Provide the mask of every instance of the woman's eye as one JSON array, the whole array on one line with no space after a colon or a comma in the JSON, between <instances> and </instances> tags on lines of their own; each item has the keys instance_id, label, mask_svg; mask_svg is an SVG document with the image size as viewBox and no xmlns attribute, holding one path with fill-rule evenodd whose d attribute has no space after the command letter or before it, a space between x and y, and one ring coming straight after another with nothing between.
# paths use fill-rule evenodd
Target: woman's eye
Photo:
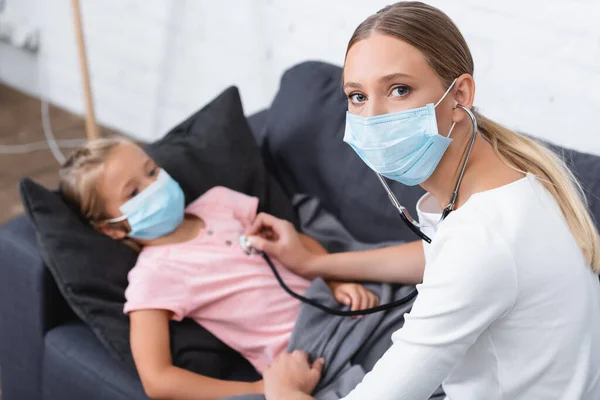
<instances>
[{"instance_id":1,"label":"woman's eye","mask_svg":"<svg viewBox=\"0 0 600 400\"><path fill-rule=\"evenodd\" d=\"M392 95L395 96L401 97L405 96L410 92L410 88L406 86L397 86L399 87L395 87L392 91Z\"/></svg>"},{"instance_id":2,"label":"woman's eye","mask_svg":"<svg viewBox=\"0 0 600 400\"><path fill-rule=\"evenodd\" d=\"M137 188L133 190L132 191L129 196L130 198L134 198L139 192Z\"/></svg>"},{"instance_id":3,"label":"woman's eye","mask_svg":"<svg viewBox=\"0 0 600 400\"><path fill-rule=\"evenodd\" d=\"M156 175L158 167L157 169L156 167L154 168L149 172L149 176L152 177Z\"/></svg>"},{"instance_id":4,"label":"woman's eye","mask_svg":"<svg viewBox=\"0 0 600 400\"><path fill-rule=\"evenodd\" d=\"M350 94L348 97L352 103L357 104L364 102L366 100L366 96L360 93L352 93L354 94Z\"/></svg>"}]
</instances>

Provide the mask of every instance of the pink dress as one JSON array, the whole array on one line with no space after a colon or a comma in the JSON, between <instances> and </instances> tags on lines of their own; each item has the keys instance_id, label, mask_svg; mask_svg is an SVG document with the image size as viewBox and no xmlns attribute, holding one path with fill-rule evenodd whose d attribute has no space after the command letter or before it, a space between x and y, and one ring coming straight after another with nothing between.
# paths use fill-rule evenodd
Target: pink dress
<instances>
[{"instance_id":1,"label":"pink dress","mask_svg":"<svg viewBox=\"0 0 600 400\"><path fill-rule=\"evenodd\" d=\"M237 241L256 216L258 199L221 187L214 187L188 206L185 213L199 216L207 226L194 238L187 242L169 245L145 247L142 251L135 266L128 275L129 285L126 291L125 313L147 309L164 309L172 312L174 320L180 320L186 317L192 318L229 346L242 354L260 373L279 354L286 349L300 306L299 302L283 291L265 261L259 255L247 256ZM310 282L287 270L274 260L279 272L290 288L299 293L305 293Z\"/></svg>"}]
</instances>

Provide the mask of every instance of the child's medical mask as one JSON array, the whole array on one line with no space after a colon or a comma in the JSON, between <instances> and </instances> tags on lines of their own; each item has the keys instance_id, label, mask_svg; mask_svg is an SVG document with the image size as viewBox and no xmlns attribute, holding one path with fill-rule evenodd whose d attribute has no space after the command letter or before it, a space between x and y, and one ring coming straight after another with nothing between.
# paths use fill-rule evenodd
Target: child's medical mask
<instances>
[{"instance_id":1,"label":"child's medical mask","mask_svg":"<svg viewBox=\"0 0 600 400\"><path fill-rule=\"evenodd\" d=\"M438 134L435 107L440 104L453 87L455 79L442 98L435 104L428 104L424 107L369 117L363 117L347 113L345 134L343 140L350 145L364 162L374 171L388 178L408 186L412 186L420 184L429 178L439 163L442 157L452 140L450 136L455 124L453 124L447 137Z\"/></svg>"},{"instance_id":2,"label":"child's medical mask","mask_svg":"<svg viewBox=\"0 0 600 400\"><path fill-rule=\"evenodd\" d=\"M184 195L178 183L170 177L166 171L160 169L156 181L134 197L122 205L119 209L124 215L105 221L110 224L127 220L131 228L127 236L138 239L155 239L173 232L183 221L185 202Z\"/></svg>"}]
</instances>

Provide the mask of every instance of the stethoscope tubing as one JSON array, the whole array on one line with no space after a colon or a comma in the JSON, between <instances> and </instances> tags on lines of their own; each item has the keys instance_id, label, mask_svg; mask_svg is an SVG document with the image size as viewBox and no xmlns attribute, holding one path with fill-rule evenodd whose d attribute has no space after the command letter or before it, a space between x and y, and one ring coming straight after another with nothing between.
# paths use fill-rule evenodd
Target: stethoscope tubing
<instances>
[{"instance_id":1,"label":"stethoscope tubing","mask_svg":"<svg viewBox=\"0 0 600 400\"><path fill-rule=\"evenodd\" d=\"M333 315L347 317L362 316L385 311L405 305L414 299L418 293L415 287L410 293L399 299L389 303L384 304L374 307L361 310L340 310L328 307L314 300L299 294L289 288L280 275L272 261L268 255L262 251L258 250L254 250L255 253L259 255L265 260L275 276L280 286L292 297L306 304L316 308L326 313Z\"/></svg>"}]
</instances>

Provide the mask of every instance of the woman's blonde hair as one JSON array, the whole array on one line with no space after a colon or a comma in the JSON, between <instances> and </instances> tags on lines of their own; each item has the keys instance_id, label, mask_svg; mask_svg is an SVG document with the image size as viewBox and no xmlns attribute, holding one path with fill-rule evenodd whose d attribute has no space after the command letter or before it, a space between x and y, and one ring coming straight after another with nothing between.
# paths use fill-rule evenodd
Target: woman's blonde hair
<instances>
[{"instance_id":1,"label":"woman's blonde hair","mask_svg":"<svg viewBox=\"0 0 600 400\"><path fill-rule=\"evenodd\" d=\"M109 139L98 139L90 142L72 153L61 167L59 171L59 190L64 197L70 202L77 207L80 213L84 218L93 223L109 218L106 213L102 198L97 189L97 179L103 170L103 166L107 158L116 147L122 144L130 144L131 142L125 139L117 138L111 138Z\"/></svg>"},{"instance_id":2,"label":"woman's blonde hair","mask_svg":"<svg viewBox=\"0 0 600 400\"><path fill-rule=\"evenodd\" d=\"M530 173L537 177L557 201L573 236L583 252L586 262L596 274L600 272L600 240L597 229L591 216L581 186L564 162L554 153L535 141L508 129L487 118L474 110L477 119L480 133L493 147L496 152L509 166L523 173ZM450 86L453 80L464 73L474 75L474 62L466 41L454 23L448 16L438 9L420 2L400 2L382 9L368 18L358 26L348 44L347 51L357 42L367 38L376 32L398 38L421 51L446 86Z\"/></svg>"}]
</instances>

